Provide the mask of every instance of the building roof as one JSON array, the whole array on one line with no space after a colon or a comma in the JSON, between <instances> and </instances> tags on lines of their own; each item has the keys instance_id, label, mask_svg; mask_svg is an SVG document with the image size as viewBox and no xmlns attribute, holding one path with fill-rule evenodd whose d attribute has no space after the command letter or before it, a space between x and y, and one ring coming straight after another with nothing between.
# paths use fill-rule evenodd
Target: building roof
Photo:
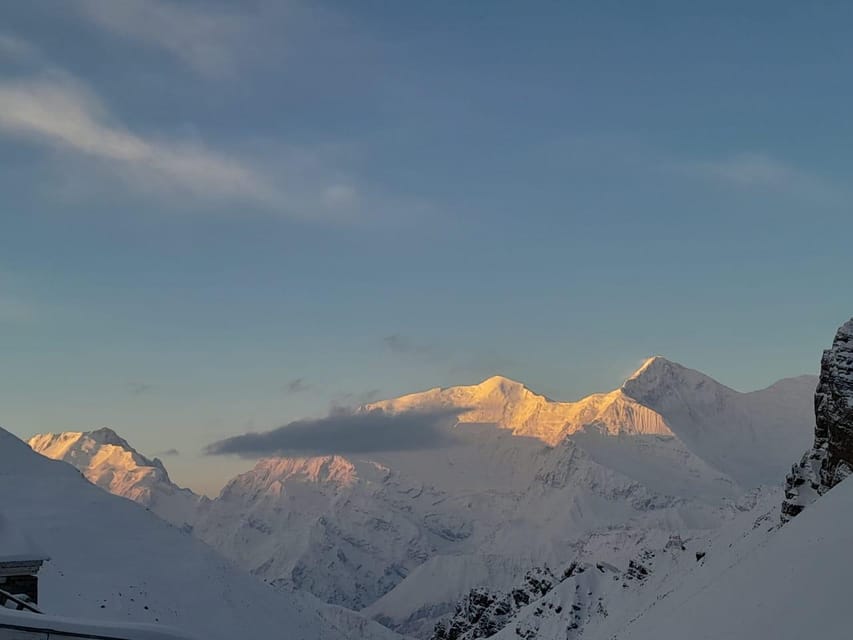
<instances>
[{"instance_id":1,"label":"building roof","mask_svg":"<svg viewBox=\"0 0 853 640\"><path fill-rule=\"evenodd\" d=\"M0 564L21 562L40 563L50 558L24 533L20 530L2 514L0 514Z\"/></svg>"}]
</instances>

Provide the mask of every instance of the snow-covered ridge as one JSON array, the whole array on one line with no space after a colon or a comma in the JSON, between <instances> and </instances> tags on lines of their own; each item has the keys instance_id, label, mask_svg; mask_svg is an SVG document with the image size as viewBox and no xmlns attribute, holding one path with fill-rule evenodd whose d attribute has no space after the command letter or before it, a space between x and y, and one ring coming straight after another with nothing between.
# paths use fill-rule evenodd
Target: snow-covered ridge
<instances>
[{"instance_id":1,"label":"snow-covered ridge","mask_svg":"<svg viewBox=\"0 0 853 640\"><path fill-rule=\"evenodd\" d=\"M67 462L79 469L89 481L107 491L139 503L149 508L160 517L180 527L192 520L197 505L207 500L188 489L182 488L172 482L164 465L158 458L149 459L137 451L113 430L106 427L89 432L67 432L55 434L50 433L33 436L27 443L33 450L50 458Z\"/></svg>"},{"instance_id":2,"label":"snow-covered ridge","mask_svg":"<svg viewBox=\"0 0 853 640\"><path fill-rule=\"evenodd\" d=\"M521 383L497 375L475 385L433 389L367 405L368 409L379 408L391 412L435 408L470 408L459 415L460 422L495 424L517 435L537 438L551 445L576 434L592 430L611 436L676 436L692 454L746 486L775 481L788 465L797 444L804 442L804 425L811 422L811 404L808 400L817 382L815 376L802 376L782 380L764 389L742 394L701 373L659 356L648 358L617 390L591 395L574 402L555 401L531 391ZM754 455L760 448L762 456Z\"/></svg>"},{"instance_id":3,"label":"snow-covered ridge","mask_svg":"<svg viewBox=\"0 0 853 640\"><path fill-rule=\"evenodd\" d=\"M396 412L428 408L470 408L458 417L461 422L495 424L517 435L535 437L553 445L569 435L589 425L595 425L612 435L654 434L659 435L673 435L661 416L636 402L620 389L607 393L594 394L575 402L559 402L535 393L519 382L500 376L494 376L474 385L432 389L427 391L369 404L366 408Z\"/></svg>"}]
</instances>

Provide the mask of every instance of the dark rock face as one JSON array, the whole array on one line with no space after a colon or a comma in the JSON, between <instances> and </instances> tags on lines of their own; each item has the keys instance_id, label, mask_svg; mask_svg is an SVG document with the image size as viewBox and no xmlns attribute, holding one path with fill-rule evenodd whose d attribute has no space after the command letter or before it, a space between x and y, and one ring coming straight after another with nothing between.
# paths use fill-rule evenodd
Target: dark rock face
<instances>
[{"instance_id":1,"label":"dark rock face","mask_svg":"<svg viewBox=\"0 0 853 640\"><path fill-rule=\"evenodd\" d=\"M825 351L822 357L820 379L815 395L815 440L812 449L806 452L800 462L794 465L787 479L781 517L783 523L795 516L814 500L853 473L853 318L839 328L831 348Z\"/></svg>"},{"instance_id":2,"label":"dark rock face","mask_svg":"<svg viewBox=\"0 0 853 640\"><path fill-rule=\"evenodd\" d=\"M472 589L467 596L457 604L454 615L448 620L437 623L431 640L474 640L478 638L486 638L495 634L511 621L518 610L548 593L558 581L547 567L537 567L527 572L523 584L507 593L496 592L485 588Z\"/></svg>"}]
</instances>

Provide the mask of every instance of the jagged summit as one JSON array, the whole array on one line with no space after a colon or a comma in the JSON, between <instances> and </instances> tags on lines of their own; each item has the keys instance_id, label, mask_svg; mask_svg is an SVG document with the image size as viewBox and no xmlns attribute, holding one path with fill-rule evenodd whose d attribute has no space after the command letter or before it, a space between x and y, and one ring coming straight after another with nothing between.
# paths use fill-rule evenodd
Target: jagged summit
<instances>
[{"instance_id":1,"label":"jagged summit","mask_svg":"<svg viewBox=\"0 0 853 640\"><path fill-rule=\"evenodd\" d=\"M512 379L502 375L494 375L485 379L479 383L471 386L487 389L501 388L505 390L527 388L523 383Z\"/></svg>"},{"instance_id":2,"label":"jagged summit","mask_svg":"<svg viewBox=\"0 0 853 640\"><path fill-rule=\"evenodd\" d=\"M653 371L656 369L662 369L675 365L673 366L681 367L681 365L675 363L660 355L655 355L646 358L640 366L628 379L634 379L639 377L648 371Z\"/></svg>"},{"instance_id":3,"label":"jagged summit","mask_svg":"<svg viewBox=\"0 0 853 640\"><path fill-rule=\"evenodd\" d=\"M33 450L49 458L65 461L76 467L92 483L110 492L143 504L163 518L175 524L183 525L187 514L191 512L195 504L204 500L189 490L180 487L173 483L161 461L156 458L150 459L140 453L112 429L104 427L90 432L66 432L55 434L50 433L35 435L27 442Z\"/></svg>"},{"instance_id":4,"label":"jagged summit","mask_svg":"<svg viewBox=\"0 0 853 640\"><path fill-rule=\"evenodd\" d=\"M782 507L782 522L786 521L795 516L810 503L853 473L853 318L842 325L837 331L831 347L824 351L821 362L821 372L814 399L815 414L814 443L787 477L785 497Z\"/></svg>"},{"instance_id":5,"label":"jagged summit","mask_svg":"<svg viewBox=\"0 0 853 640\"><path fill-rule=\"evenodd\" d=\"M126 440L121 437L116 431L108 427L102 427L102 428L87 432L82 432L94 441L103 444L107 444L121 447L129 449L133 449Z\"/></svg>"},{"instance_id":6,"label":"jagged summit","mask_svg":"<svg viewBox=\"0 0 853 640\"><path fill-rule=\"evenodd\" d=\"M643 364L624 382L621 388L625 393L641 402L650 395L656 398L670 393L673 389L710 390L720 393L738 393L701 372L689 368L661 356L654 356L645 360Z\"/></svg>"}]
</instances>

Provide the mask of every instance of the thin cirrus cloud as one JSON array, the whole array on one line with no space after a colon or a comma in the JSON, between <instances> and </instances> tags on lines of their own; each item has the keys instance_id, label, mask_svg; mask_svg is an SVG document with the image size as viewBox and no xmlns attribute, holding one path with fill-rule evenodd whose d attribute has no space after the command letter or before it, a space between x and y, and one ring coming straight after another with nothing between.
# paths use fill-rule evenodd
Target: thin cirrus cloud
<instances>
[{"instance_id":1,"label":"thin cirrus cloud","mask_svg":"<svg viewBox=\"0 0 853 640\"><path fill-rule=\"evenodd\" d=\"M293 394L305 392L311 390L312 386L304 377L300 377L292 380L288 383L285 388L288 393Z\"/></svg>"},{"instance_id":2,"label":"thin cirrus cloud","mask_svg":"<svg viewBox=\"0 0 853 640\"><path fill-rule=\"evenodd\" d=\"M0 33L0 60L14 60L16 61L36 59L39 55L38 49L28 42L11 34Z\"/></svg>"},{"instance_id":3,"label":"thin cirrus cloud","mask_svg":"<svg viewBox=\"0 0 853 640\"><path fill-rule=\"evenodd\" d=\"M271 177L272 173L261 168L261 163L248 163L201 145L168 141L136 133L121 124L99 99L80 82L60 69L49 69L22 79L0 80L0 135L63 152L74 160L69 165L99 186L111 183L102 179L106 175L117 177L129 188L146 199L159 198L183 207L197 205L218 210L225 205L239 206L246 210L311 221L350 222L363 218L368 208L359 199L357 189L338 171L327 165L311 150L292 150L275 159L277 174L286 173L291 184L298 184L298 188L280 187L286 176Z\"/></svg>"},{"instance_id":4,"label":"thin cirrus cloud","mask_svg":"<svg viewBox=\"0 0 853 640\"><path fill-rule=\"evenodd\" d=\"M384 346L393 353L403 355L429 356L434 354L434 348L430 345L419 343L407 336L397 333L383 337Z\"/></svg>"},{"instance_id":5,"label":"thin cirrus cloud","mask_svg":"<svg viewBox=\"0 0 853 640\"><path fill-rule=\"evenodd\" d=\"M229 197L272 205L281 197L267 181L250 168L219 153L200 147L163 142L136 134L119 124L102 103L79 83L61 72L49 72L21 80L0 81L0 133L73 152L108 164L113 170L122 168L149 187L153 182L173 189L180 189L201 197Z\"/></svg>"},{"instance_id":6,"label":"thin cirrus cloud","mask_svg":"<svg viewBox=\"0 0 853 640\"><path fill-rule=\"evenodd\" d=\"M845 202L849 199L845 191L833 182L810 172L763 153L739 153L717 160L682 163L677 165L678 170L700 177L714 179L744 189L759 189L783 194L807 201L829 204Z\"/></svg>"},{"instance_id":7,"label":"thin cirrus cloud","mask_svg":"<svg viewBox=\"0 0 853 640\"><path fill-rule=\"evenodd\" d=\"M161 0L78 0L73 5L83 17L100 28L123 40L130 40L149 47L159 49L175 57L190 69L204 76L219 77L233 74L236 70L238 50L248 39L250 20L245 12L226 12L209 4L203 6L185 2L166 2Z\"/></svg>"},{"instance_id":8,"label":"thin cirrus cloud","mask_svg":"<svg viewBox=\"0 0 853 640\"><path fill-rule=\"evenodd\" d=\"M266 432L242 434L212 443L205 450L206 455L235 455L246 458L257 458L272 455L287 454L308 455L353 454L418 450L439 448L456 442L451 428L464 409L454 408L392 413L378 409L359 411L333 411L325 418L300 420Z\"/></svg>"},{"instance_id":9,"label":"thin cirrus cloud","mask_svg":"<svg viewBox=\"0 0 853 640\"><path fill-rule=\"evenodd\" d=\"M128 391L134 395L142 395L150 392L154 389L154 385L148 383L135 381L127 384Z\"/></svg>"}]
</instances>

